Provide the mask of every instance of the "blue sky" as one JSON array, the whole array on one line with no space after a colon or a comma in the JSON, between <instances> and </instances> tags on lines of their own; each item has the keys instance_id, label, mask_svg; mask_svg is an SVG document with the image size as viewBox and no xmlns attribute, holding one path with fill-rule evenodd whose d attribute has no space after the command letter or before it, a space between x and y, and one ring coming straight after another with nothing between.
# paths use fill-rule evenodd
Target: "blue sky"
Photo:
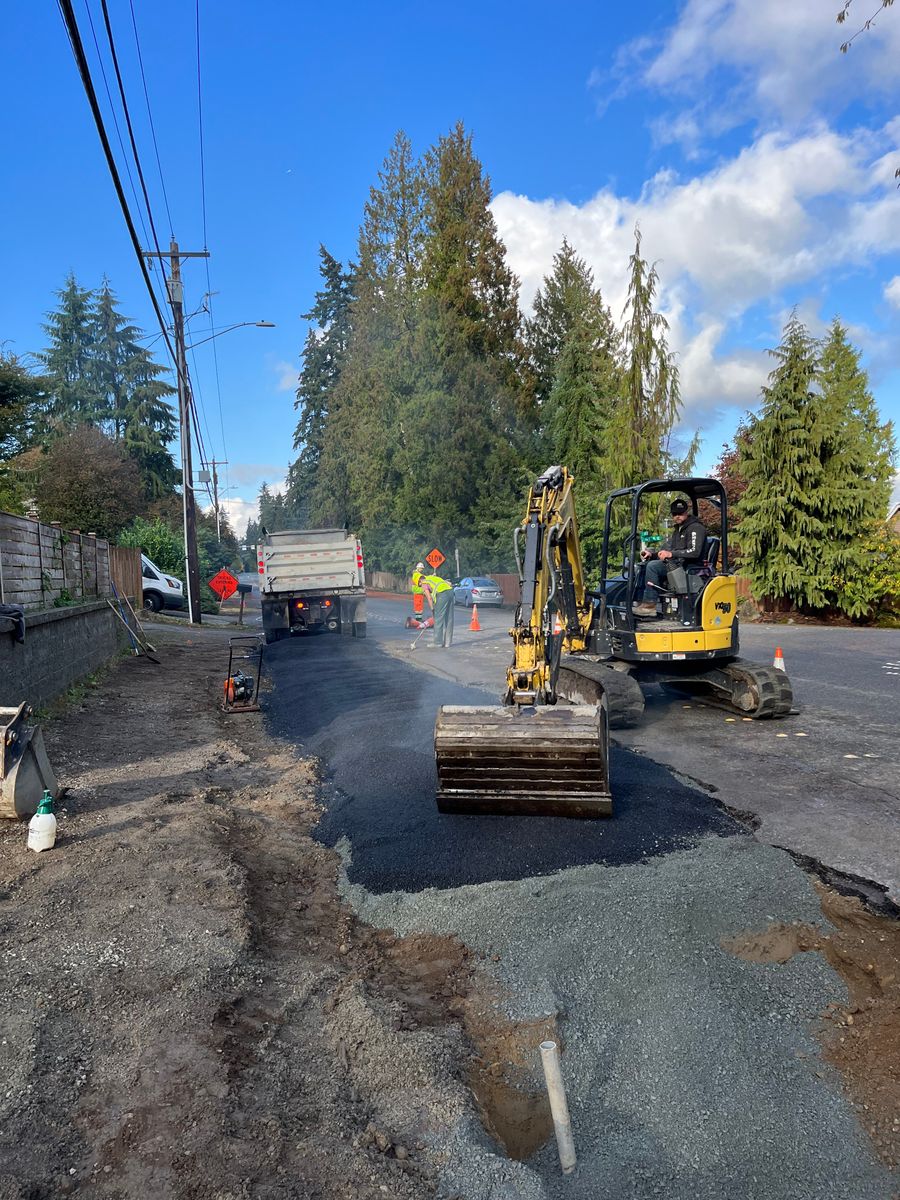
<instances>
[{"instance_id":1,"label":"blue sky","mask_svg":"<svg viewBox=\"0 0 900 1200\"><path fill-rule=\"evenodd\" d=\"M892 173L900 163L900 11L890 9L842 56L835 0L707 0L627 5L457 2L452 8L408 3L317 6L276 0L250 11L235 0L201 0L209 263L216 326L266 318L276 329L241 329L217 339L222 412L209 345L198 349L193 372L202 400L209 451L228 460L229 505L237 527L244 525L261 480L280 481L292 456L293 387L316 275L319 242L343 260L352 254L363 201L396 130L403 127L421 150L460 118L471 130L496 192L494 211L527 306L564 235L589 261L615 313L620 312L634 222L641 223L646 254L658 261L662 302L682 367L685 430L703 430L702 468L710 466L744 410L755 402L783 321L794 305L817 333L839 312L863 349L881 411L900 425L900 196ZM5 286L0 299L0 339L19 354L42 348L42 318L69 269L87 286L108 274L128 314L150 331L154 322L55 4L27 4L6 11L0 101L7 120L4 182L0 202ZM193 5L172 0L133 0L175 236L186 250L202 245ZM160 238L171 232L153 155L127 0L109 0L112 21ZM74 0L83 36L96 69L88 10L103 44L99 0ZM185 267L187 309L197 308L208 285L202 263ZM846 30L854 31L877 5L854 0ZM191 325L195 341L210 333L202 314Z\"/></svg>"}]
</instances>

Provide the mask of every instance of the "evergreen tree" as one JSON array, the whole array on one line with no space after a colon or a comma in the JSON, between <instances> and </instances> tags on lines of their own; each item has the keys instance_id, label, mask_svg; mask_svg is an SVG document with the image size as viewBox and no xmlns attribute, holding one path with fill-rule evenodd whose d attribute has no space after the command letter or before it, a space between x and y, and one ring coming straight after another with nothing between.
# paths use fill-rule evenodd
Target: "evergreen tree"
<instances>
[{"instance_id":1,"label":"evergreen tree","mask_svg":"<svg viewBox=\"0 0 900 1200\"><path fill-rule=\"evenodd\" d=\"M576 323L588 324L593 327L595 349L605 354L610 361L617 362L621 353L621 337L594 281L592 271L565 239L554 258L552 270L545 278L535 297L534 314L526 323L529 360L534 377L535 396L539 405L545 405L553 388L563 349Z\"/></svg>"},{"instance_id":2,"label":"evergreen tree","mask_svg":"<svg viewBox=\"0 0 900 1200\"><path fill-rule=\"evenodd\" d=\"M844 328L836 321L824 349L820 348L795 313L784 329L781 345L772 353L778 364L763 392L763 411L752 421L739 466L748 483L740 507L740 535L744 566L756 594L771 606L795 605L812 611L834 606L853 610L842 580L851 579L863 570L861 537L870 526L886 493L884 479L892 451L890 426L880 425L857 356L847 342Z\"/></svg>"},{"instance_id":3,"label":"evergreen tree","mask_svg":"<svg viewBox=\"0 0 900 1200\"><path fill-rule=\"evenodd\" d=\"M294 436L294 448L300 452L289 470L288 493L291 504L300 516L303 525L309 525L310 508L326 434L327 420L332 398L339 379L350 340L354 274L345 271L340 263L320 245L320 272L324 285L316 294L314 306L302 317L316 324L307 334L295 406L300 414Z\"/></svg>"},{"instance_id":4,"label":"evergreen tree","mask_svg":"<svg viewBox=\"0 0 900 1200\"><path fill-rule=\"evenodd\" d=\"M823 418L831 423L830 438L842 447L835 457L832 487L845 492L844 512L852 520L864 523L884 520L887 513L894 474L895 444L891 422L882 422L869 387L867 372L860 365L860 354L849 342L846 329L836 316L820 352L819 377L823 403Z\"/></svg>"},{"instance_id":5,"label":"evergreen tree","mask_svg":"<svg viewBox=\"0 0 900 1200\"><path fill-rule=\"evenodd\" d=\"M173 490L178 477L174 461L167 447L177 435L175 413L165 398L176 390L161 378L166 371L139 342L142 331L119 312L116 298L105 278L95 300L93 316L94 330L91 357L92 389L96 398L96 412L89 422L98 425L116 441L121 441L140 469L147 499L155 499Z\"/></svg>"},{"instance_id":6,"label":"evergreen tree","mask_svg":"<svg viewBox=\"0 0 900 1200\"><path fill-rule=\"evenodd\" d=\"M424 271L428 289L452 315L468 349L479 358L494 360L509 385L522 388L524 382L521 369L524 356L520 335L522 320L518 301L519 281L506 262L506 253L489 206L492 198L491 184L472 148L472 137L460 122L426 154L426 197L427 234L424 250Z\"/></svg>"},{"instance_id":7,"label":"evergreen tree","mask_svg":"<svg viewBox=\"0 0 900 1200\"><path fill-rule=\"evenodd\" d=\"M44 328L49 340L49 347L38 356L44 365L52 399L48 407L48 422L51 427L66 427L82 421L94 422L102 411L103 401L96 391L93 367L93 354L96 331L93 292L78 285L73 273L69 273L64 288L57 292L59 307L48 314Z\"/></svg>"},{"instance_id":8,"label":"evergreen tree","mask_svg":"<svg viewBox=\"0 0 900 1200\"><path fill-rule=\"evenodd\" d=\"M676 464L670 448L671 436L681 409L678 370L666 339L667 321L654 307L658 283L657 268L641 258L641 230L635 229L635 251L630 258L630 278L624 330L624 364L622 397L610 426L607 473L614 486L628 486L647 479L662 477L673 471L687 467L696 453L697 438L682 461Z\"/></svg>"}]
</instances>

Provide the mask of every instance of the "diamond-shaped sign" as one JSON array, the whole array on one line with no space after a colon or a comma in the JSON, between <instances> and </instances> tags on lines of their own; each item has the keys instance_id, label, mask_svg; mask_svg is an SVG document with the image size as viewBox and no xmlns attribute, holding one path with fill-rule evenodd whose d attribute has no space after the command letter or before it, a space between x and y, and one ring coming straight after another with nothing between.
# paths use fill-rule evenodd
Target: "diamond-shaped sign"
<instances>
[{"instance_id":1,"label":"diamond-shaped sign","mask_svg":"<svg viewBox=\"0 0 900 1200\"><path fill-rule=\"evenodd\" d=\"M208 581L208 585L221 601L223 601L230 597L238 589L238 580L226 569L222 569L210 580Z\"/></svg>"},{"instance_id":2,"label":"diamond-shaped sign","mask_svg":"<svg viewBox=\"0 0 900 1200\"><path fill-rule=\"evenodd\" d=\"M426 556L426 560L435 571L447 560L439 549L435 548Z\"/></svg>"}]
</instances>

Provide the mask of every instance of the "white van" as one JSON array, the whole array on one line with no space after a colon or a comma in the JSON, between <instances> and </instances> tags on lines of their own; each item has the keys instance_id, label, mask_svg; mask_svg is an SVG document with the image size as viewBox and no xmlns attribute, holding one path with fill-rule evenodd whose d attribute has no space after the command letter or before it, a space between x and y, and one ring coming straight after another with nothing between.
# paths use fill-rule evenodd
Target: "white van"
<instances>
[{"instance_id":1,"label":"white van","mask_svg":"<svg viewBox=\"0 0 900 1200\"><path fill-rule=\"evenodd\" d=\"M180 609L184 606L183 586L181 581L163 572L148 558L142 553L143 597L143 605L154 612L158 612L165 608Z\"/></svg>"}]
</instances>

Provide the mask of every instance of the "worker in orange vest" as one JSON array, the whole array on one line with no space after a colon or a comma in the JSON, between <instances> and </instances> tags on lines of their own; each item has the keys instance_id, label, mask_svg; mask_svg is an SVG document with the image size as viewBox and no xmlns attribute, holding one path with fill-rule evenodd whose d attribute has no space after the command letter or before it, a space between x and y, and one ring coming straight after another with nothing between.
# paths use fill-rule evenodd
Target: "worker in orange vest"
<instances>
[{"instance_id":1,"label":"worker in orange vest","mask_svg":"<svg viewBox=\"0 0 900 1200\"><path fill-rule=\"evenodd\" d=\"M413 606L414 614L418 616L422 614L424 610L424 591L420 583L420 580L425 570L425 566L424 562L418 562L412 574L411 580L412 582Z\"/></svg>"}]
</instances>

